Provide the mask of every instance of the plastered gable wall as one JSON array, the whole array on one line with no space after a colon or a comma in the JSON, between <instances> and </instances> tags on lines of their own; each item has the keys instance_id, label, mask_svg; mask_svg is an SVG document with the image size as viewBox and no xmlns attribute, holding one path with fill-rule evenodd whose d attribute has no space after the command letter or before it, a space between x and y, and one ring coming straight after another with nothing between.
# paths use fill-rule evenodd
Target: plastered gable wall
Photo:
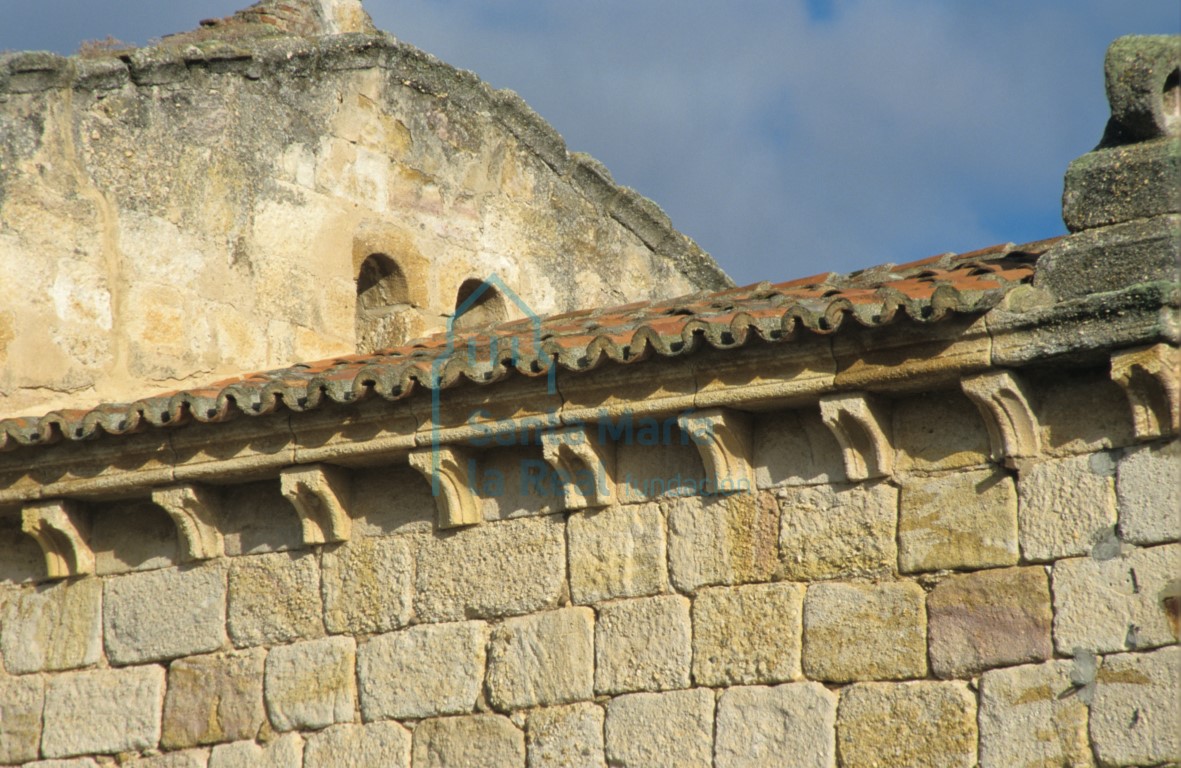
<instances>
[{"instance_id":1,"label":"plastered gable wall","mask_svg":"<svg viewBox=\"0 0 1181 768\"><path fill-rule=\"evenodd\" d=\"M0 59L0 324L0 412L6 416L136 397L256 370L401 343L444 328L465 281L497 275L537 314L672 296L729 284L724 274L651 203L616 185L595 160L568 154L562 139L512 92L495 92L469 73L459 72L388 36L363 34L225 41L168 44L109 57L67 59L42 53L10 54ZM361 264L374 253L387 257L401 274L403 290L382 300L383 325L374 338L358 339L355 308ZM505 298L505 317L518 317L525 310Z\"/></svg>"},{"instance_id":2,"label":"plastered gable wall","mask_svg":"<svg viewBox=\"0 0 1181 768\"><path fill-rule=\"evenodd\" d=\"M79 767L115 753L135 765L446 765L928 765L932 766L1147 765L1179 760L1177 606L1167 600L1179 570L1176 438L1136 436L1127 402L1104 368L1022 374L1038 436L1036 453L1016 461L994 459L986 419L960 388L881 396L874 401L883 435L877 471L850 463L816 405L758 411L750 422L754 492L727 496L656 492L661 480L702 478L708 461L694 444L616 445L614 476L637 481L605 508L569 510L561 498L522 492L513 472L542 457L542 445L489 446L472 452L483 479L503 471L506 491L480 495L481 525L440 531L428 480L401 462L346 470L348 540L314 545L275 477L215 489L224 555L181 565L176 525L146 498L83 507L96 574L49 584L38 548L9 527L2 542L0 764L59 758Z\"/></svg>"}]
</instances>

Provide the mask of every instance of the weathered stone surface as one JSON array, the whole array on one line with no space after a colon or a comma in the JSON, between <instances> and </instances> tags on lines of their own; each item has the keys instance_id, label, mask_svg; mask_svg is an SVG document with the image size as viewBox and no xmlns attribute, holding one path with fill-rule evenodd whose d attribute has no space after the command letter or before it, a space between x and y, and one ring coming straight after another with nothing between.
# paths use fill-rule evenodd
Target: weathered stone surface
<instances>
[{"instance_id":1,"label":"weathered stone surface","mask_svg":"<svg viewBox=\"0 0 1181 768\"><path fill-rule=\"evenodd\" d=\"M596 510L587 510L571 515L567 523L568 529L571 595L575 603L591 603L614 598L644 596L668 591L668 577L665 528L662 512L657 504L649 503Z\"/></svg>"},{"instance_id":2,"label":"weathered stone surface","mask_svg":"<svg viewBox=\"0 0 1181 768\"><path fill-rule=\"evenodd\" d=\"M873 575L892 571L897 563L896 530L898 515L898 490L883 481L849 486L829 486L783 490L779 492L780 521L779 542L782 574L789 579L799 581L854 575Z\"/></svg>"},{"instance_id":3,"label":"weathered stone surface","mask_svg":"<svg viewBox=\"0 0 1181 768\"><path fill-rule=\"evenodd\" d=\"M1108 454L1092 454L1065 459L1032 463L1023 468L1018 481L1019 504L1018 513L1021 549L1026 560L1038 562L1079 555L1088 554L1098 539L1116 523L1115 492L1113 478L1115 466Z\"/></svg>"},{"instance_id":4,"label":"weathered stone surface","mask_svg":"<svg viewBox=\"0 0 1181 768\"><path fill-rule=\"evenodd\" d=\"M1015 565L1018 559L1017 493L1012 479L1002 472L978 471L922 478L912 477L903 486L900 501L899 532L899 568L905 572Z\"/></svg>"},{"instance_id":5,"label":"weathered stone surface","mask_svg":"<svg viewBox=\"0 0 1181 768\"><path fill-rule=\"evenodd\" d=\"M1037 410L1037 421L1040 426L1040 444L1044 453L1056 457L1077 456L1135 444L1136 440L1125 394L1117 383L1111 380L1109 366L1098 369L1072 371L1070 376L1048 374L1036 389L1040 394ZM1039 323L1034 338L1024 343L1043 345L1036 357L1044 359L1046 355L1066 351L1071 343L1059 338L1061 334L1048 322ZM1135 307L1094 296L1086 308L1079 308L1090 317L1102 317L1111 312L1135 312ZM1093 328L1093 332L1110 334L1116 330L1111 323L1100 320L1101 325ZM1111 275L1112 261L1101 267ZM1077 338L1080 329L1072 328L1070 333ZM1138 249L1140 244L1130 244L1132 250ZM1087 323L1082 317L1074 321Z\"/></svg>"},{"instance_id":6,"label":"weathered stone surface","mask_svg":"<svg viewBox=\"0 0 1181 768\"><path fill-rule=\"evenodd\" d=\"M177 568L119 576L107 580L104 589L104 639L108 657L113 664L131 664L168 659L216 650L226 644L226 568L223 562L209 565Z\"/></svg>"},{"instance_id":7,"label":"weathered stone surface","mask_svg":"<svg viewBox=\"0 0 1181 768\"><path fill-rule=\"evenodd\" d=\"M594 674L594 614L590 608L576 607L508 619L493 629L489 646L487 685L490 701L497 709L507 710L567 703L591 698Z\"/></svg>"},{"instance_id":8,"label":"weathered stone surface","mask_svg":"<svg viewBox=\"0 0 1181 768\"><path fill-rule=\"evenodd\" d=\"M332 724L352 721L357 697L355 669L355 640L350 637L328 637L272 648L268 653L265 666L265 700L272 725L279 731L322 728Z\"/></svg>"},{"instance_id":9,"label":"weathered stone surface","mask_svg":"<svg viewBox=\"0 0 1181 768\"><path fill-rule=\"evenodd\" d=\"M921 587L911 581L873 584L829 583L810 585L805 598L803 621L803 669L809 678L834 682L905 679L925 676L927 671L926 616L923 603L925 595Z\"/></svg>"},{"instance_id":10,"label":"weathered stone surface","mask_svg":"<svg viewBox=\"0 0 1181 768\"><path fill-rule=\"evenodd\" d=\"M300 768L302 764L304 741L298 733L288 733L265 745L260 745L252 741L242 741L215 746L211 752L207 768Z\"/></svg>"},{"instance_id":11,"label":"weathered stone surface","mask_svg":"<svg viewBox=\"0 0 1181 768\"><path fill-rule=\"evenodd\" d=\"M853 685L842 690L837 717L837 742L843 768L876 768L880 766L907 766L911 768L970 768L976 764L977 742L976 700L965 682L912 682L908 683L869 683Z\"/></svg>"},{"instance_id":12,"label":"weathered stone surface","mask_svg":"<svg viewBox=\"0 0 1181 768\"><path fill-rule=\"evenodd\" d=\"M902 472L947 470L987 464L990 446L987 429L976 407L963 393L951 389L914 395L893 401L893 437L897 451L896 468Z\"/></svg>"},{"instance_id":13,"label":"weathered stone surface","mask_svg":"<svg viewBox=\"0 0 1181 768\"><path fill-rule=\"evenodd\" d=\"M696 684L715 687L783 682L801 677L801 645L803 605L805 586L796 584L776 583L772 584L704 589L697 594L692 607L693 635L693 678Z\"/></svg>"},{"instance_id":14,"label":"weathered stone surface","mask_svg":"<svg viewBox=\"0 0 1181 768\"><path fill-rule=\"evenodd\" d=\"M1150 648L1176 642L1162 599L1164 589L1181 575L1181 545L1172 544L1153 548L1134 550L1108 560L1089 558L1065 559L1055 563L1053 570L1054 614L1054 641L1059 654L1069 654L1079 647L1101 653Z\"/></svg>"},{"instance_id":15,"label":"weathered stone surface","mask_svg":"<svg viewBox=\"0 0 1181 768\"><path fill-rule=\"evenodd\" d=\"M1017 766L1091 766L1093 761L1087 734L1087 705L1071 681L1071 661L1051 661L1044 664L1022 666L985 672L981 678L979 759L981 768L1013 768Z\"/></svg>"},{"instance_id":16,"label":"weathered stone surface","mask_svg":"<svg viewBox=\"0 0 1181 768\"><path fill-rule=\"evenodd\" d=\"M156 747L160 737L165 674L160 666L144 666L118 670L101 670L74 672L47 678L41 751L44 757L57 757L137 751Z\"/></svg>"},{"instance_id":17,"label":"weathered stone surface","mask_svg":"<svg viewBox=\"0 0 1181 768\"><path fill-rule=\"evenodd\" d=\"M15 674L69 669L95 664L101 656L102 598L102 583L93 578L19 590L0 606L0 650L6 670Z\"/></svg>"},{"instance_id":18,"label":"weathered stone surface","mask_svg":"<svg viewBox=\"0 0 1181 768\"><path fill-rule=\"evenodd\" d=\"M524 736L506 717L494 715L472 715L472 716L424 720L413 731L413 764L415 768L483 768L487 766L523 766L526 758Z\"/></svg>"},{"instance_id":19,"label":"weathered stone surface","mask_svg":"<svg viewBox=\"0 0 1181 768\"><path fill-rule=\"evenodd\" d=\"M931 667L939 678L966 678L986 669L1043 660L1052 657L1052 616L1048 577L1041 566L982 571L970 574L952 576L939 583L927 598Z\"/></svg>"},{"instance_id":20,"label":"weathered stone surface","mask_svg":"<svg viewBox=\"0 0 1181 768\"><path fill-rule=\"evenodd\" d=\"M163 568L176 564L178 552L176 526L163 510L151 503L117 503L97 506L91 509L90 545L95 557L95 572L99 575Z\"/></svg>"},{"instance_id":21,"label":"weathered stone surface","mask_svg":"<svg viewBox=\"0 0 1181 768\"><path fill-rule=\"evenodd\" d=\"M412 616L414 568L410 547L404 537L387 536L358 538L335 547L326 548L321 560L325 626L330 633L364 634L386 632L406 625Z\"/></svg>"},{"instance_id":22,"label":"weathered stone surface","mask_svg":"<svg viewBox=\"0 0 1181 768\"><path fill-rule=\"evenodd\" d=\"M232 559L229 574L228 629L234 644L239 647L263 644L275 644L322 635L324 631L321 613L320 578L315 554L309 553L273 553Z\"/></svg>"},{"instance_id":23,"label":"weathered stone surface","mask_svg":"<svg viewBox=\"0 0 1181 768\"><path fill-rule=\"evenodd\" d=\"M844 468L840 447L815 410L809 409L763 415L755 421L753 440L754 467L757 487L763 489L782 486L807 485L843 481L845 477Z\"/></svg>"},{"instance_id":24,"label":"weathered stone surface","mask_svg":"<svg viewBox=\"0 0 1181 768\"><path fill-rule=\"evenodd\" d=\"M1175 136L1123 146L1098 148L1073 160L1067 168L1063 201L1063 218L1071 232L1127 223L1142 224L1136 220L1179 212L1175 181L1181 173L1181 154ZM1142 256L1139 270L1119 269L1115 275L1107 275L1088 262L1108 260L1092 252L1106 245L1106 238L1096 238L1070 248L1059 249L1051 263L1053 268L1042 282L1057 295L1067 297L1113 289L1136 280L1173 279L1177 265L1167 259L1169 241L1156 243L1157 248Z\"/></svg>"},{"instance_id":25,"label":"weathered stone surface","mask_svg":"<svg viewBox=\"0 0 1181 768\"><path fill-rule=\"evenodd\" d=\"M467 713L473 710L484 681L488 627L482 621L449 624L423 625L373 638L359 647L357 653L362 714L367 721L384 718L416 719L438 715Z\"/></svg>"},{"instance_id":26,"label":"weathered stone surface","mask_svg":"<svg viewBox=\"0 0 1181 768\"><path fill-rule=\"evenodd\" d=\"M135 758L121 764L130 768L207 768L209 755L208 750L200 749L193 749L159 754L147 757Z\"/></svg>"},{"instance_id":27,"label":"weathered stone surface","mask_svg":"<svg viewBox=\"0 0 1181 768\"><path fill-rule=\"evenodd\" d=\"M410 768L411 736L408 730L392 720L363 725L344 724L335 725L308 737L304 752L303 768Z\"/></svg>"},{"instance_id":28,"label":"weathered stone surface","mask_svg":"<svg viewBox=\"0 0 1181 768\"><path fill-rule=\"evenodd\" d=\"M25 764L25 768L100 768L100 764L90 758L79 758L75 759L70 759L56 760L56 759L37 761Z\"/></svg>"},{"instance_id":29,"label":"weathered stone surface","mask_svg":"<svg viewBox=\"0 0 1181 768\"><path fill-rule=\"evenodd\" d=\"M1097 675L1095 692L1091 707L1089 730L1096 753L1101 763L1116 765L1145 765L1170 764L1181 761L1181 730L1176 726L1181 720L1181 648L1171 647L1149 653L1137 654L1121 654L1105 657Z\"/></svg>"},{"instance_id":30,"label":"weathered stone surface","mask_svg":"<svg viewBox=\"0 0 1181 768\"><path fill-rule=\"evenodd\" d=\"M266 653L264 649L252 649L247 651L201 656L176 660L169 666L167 692L164 704L162 746L172 749L253 738L266 718L263 700L263 672Z\"/></svg>"},{"instance_id":31,"label":"weathered stone surface","mask_svg":"<svg viewBox=\"0 0 1181 768\"><path fill-rule=\"evenodd\" d=\"M1145 446L1127 453L1118 464L1117 491L1120 539L1142 545L1162 543L1181 539L1181 441L1175 441L1163 446Z\"/></svg>"},{"instance_id":32,"label":"weathered stone surface","mask_svg":"<svg viewBox=\"0 0 1181 768\"><path fill-rule=\"evenodd\" d=\"M714 724L714 693L706 688L658 693L638 693L619 696L608 702L604 729L608 764L622 768L650 768L711 765Z\"/></svg>"},{"instance_id":33,"label":"weathered stone surface","mask_svg":"<svg viewBox=\"0 0 1181 768\"><path fill-rule=\"evenodd\" d=\"M651 440L637 437L641 427L637 427L631 439L625 438L616 444L616 464L622 471L616 481L616 492L619 503L630 504L655 500L673 494L683 493L686 486L698 487L706 480L706 472L699 451L691 441L681 444L679 431L672 431L668 440L662 438ZM693 390L692 371L686 365L669 371L652 383L661 391L652 394L667 395L679 391L687 394ZM634 392L626 395L616 389L606 396L618 403L625 413L629 412L628 397L635 397Z\"/></svg>"},{"instance_id":34,"label":"weathered stone surface","mask_svg":"<svg viewBox=\"0 0 1181 768\"><path fill-rule=\"evenodd\" d=\"M690 602L678 594L605 603L600 606L595 632L595 689L597 693L616 693L662 690L688 687L690 682L691 640Z\"/></svg>"},{"instance_id":35,"label":"weathered stone surface","mask_svg":"<svg viewBox=\"0 0 1181 768\"><path fill-rule=\"evenodd\" d=\"M28 676L13 678L0 676L0 764L15 764L33 760L38 756L42 727L42 713L44 698L44 682L40 676Z\"/></svg>"},{"instance_id":36,"label":"weathered stone surface","mask_svg":"<svg viewBox=\"0 0 1181 768\"><path fill-rule=\"evenodd\" d=\"M563 523L559 515L489 523L451 532L440 532L425 540L418 552L415 603L418 620L429 622L462 620L468 618L487 618L526 613L557 606L564 590L566 568Z\"/></svg>"},{"instance_id":37,"label":"weathered stone surface","mask_svg":"<svg viewBox=\"0 0 1181 768\"><path fill-rule=\"evenodd\" d=\"M604 710L591 702L557 707L539 709L530 713L526 726L527 768L605 768L604 745L603 740Z\"/></svg>"},{"instance_id":38,"label":"weathered stone surface","mask_svg":"<svg viewBox=\"0 0 1181 768\"><path fill-rule=\"evenodd\" d=\"M223 530L225 554L229 556L256 554L297 549L303 546L300 521L292 505L283 498L275 481L261 481L229 487L222 492L222 507L227 513L222 515L221 526Z\"/></svg>"},{"instance_id":39,"label":"weathered stone surface","mask_svg":"<svg viewBox=\"0 0 1181 768\"><path fill-rule=\"evenodd\" d=\"M675 497L666 501L668 515L670 575L673 583L679 591L691 593L701 586L720 584L731 584L770 580L776 570L777 558L778 508L772 495L766 491L758 494L739 493L727 496L705 498L698 496Z\"/></svg>"},{"instance_id":40,"label":"weathered stone surface","mask_svg":"<svg viewBox=\"0 0 1181 768\"><path fill-rule=\"evenodd\" d=\"M761 768L779 763L789 758L791 765L801 768L832 768L836 763L834 731L838 696L817 683L810 682L767 687L736 687L724 691L718 699L715 754L716 768Z\"/></svg>"}]
</instances>

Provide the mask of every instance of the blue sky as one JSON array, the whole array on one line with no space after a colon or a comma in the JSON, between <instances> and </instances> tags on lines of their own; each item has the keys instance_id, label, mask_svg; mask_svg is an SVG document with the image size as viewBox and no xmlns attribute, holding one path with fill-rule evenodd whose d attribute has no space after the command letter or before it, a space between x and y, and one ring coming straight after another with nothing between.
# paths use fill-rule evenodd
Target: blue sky
<instances>
[{"instance_id":1,"label":"blue sky","mask_svg":"<svg viewBox=\"0 0 1181 768\"><path fill-rule=\"evenodd\" d=\"M378 26L498 86L515 89L562 133L571 149L589 152L605 163L617 180L652 198L740 283L852 269L1010 241L1023 242L1060 233L1061 178L1069 161L1097 144L1107 117L1101 65L1106 44L1123 33L1181 33L1181 14L1175 0L1063 0L952 3L929 0L746 0L730 2L672 0L575 2L551 0L365 0ZM194 27L200 18L228 15L247 0L39 0L0 0L0 49L74 50L82 40L111 36L134 43Z\"/></svg>"}]
</instances>

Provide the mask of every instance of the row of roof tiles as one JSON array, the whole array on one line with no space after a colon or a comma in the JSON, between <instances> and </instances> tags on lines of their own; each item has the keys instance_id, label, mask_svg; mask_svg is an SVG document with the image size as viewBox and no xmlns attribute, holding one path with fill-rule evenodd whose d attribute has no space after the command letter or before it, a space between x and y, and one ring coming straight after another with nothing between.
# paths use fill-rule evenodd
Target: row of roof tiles
<instances>
[{"instance_id":1,"label":"row of roof tiles","mask_svg":"<svg viewBox=\"0 0 1181 768\"><path fill-rule=\"evenodd\" d=\"M829 335L849 326L881 327L903 317L922 323L936 323L951 315L981 313L995 306L1011 288L1032 280L1038 259L1058 238L1018 246L1004 245L959 255L947 254L903 265L885 265L845 275L823 274L778 284L765 283L660 301L587 309L536 319L523 319L453 335L439 334L374 354L343 356L229 379L204 386L123 403L104 404L89 410L58 410L43 416L0 420L0 450L132 433L155 427L177 427L191 422L220 423L241 415L266 415L284 408L299 413L330 403L350 403L377 396L394 402L418 390L445 389L464 379L488 385L517 373L529 376L546 375L554 364L559 371L586 372L608 362L626 364L649 358L683 356L706 345L719 349L738 349L755 338L768 342L788 342L804 333Z\"/></svg>"}]
</instances>

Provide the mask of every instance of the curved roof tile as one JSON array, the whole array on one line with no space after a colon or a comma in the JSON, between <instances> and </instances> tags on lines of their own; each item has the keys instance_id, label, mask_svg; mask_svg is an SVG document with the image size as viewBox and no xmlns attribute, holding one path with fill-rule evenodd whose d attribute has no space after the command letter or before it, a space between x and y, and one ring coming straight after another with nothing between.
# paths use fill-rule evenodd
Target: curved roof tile
<instances>
[{"instance_id":1,"label":"curved roof tile","mask_svg":"<svg viewBox=\"0 0 1181 768\"><path fill-rule=\"evenodd\" d=\"M236 377L183 391L165 393L131 402L104 404L89 410L58 410L41 417L0 419L0 451L137 432L152 428L178 427L190 422L219 423L244 415L259 416L285 409L296 412L313 410L329 402L345 404L376 396L392 401L407 397L417 389L448 388L463 379L490 386L515 372L528 376L545 375L552 364L571 372L589 371L609 361L626 365L652 356L673 357L691 353L706 344L717 349L741 348L754 337L766 342L788 342L802 333L831 334L851 326L880 327L903 317L922 323L936 323L953 314L981 313L995 306L1011 288L1032 281L1037 259L1057 238L1018 246L1004 245L960 255L947 254L900 266L885 265L845 275L826 274L780 283L764 283L660 301L574 311L537 320L523 319L448 337L439 334L375 354L344 356Z\"/></svg>"}]
</instances>

